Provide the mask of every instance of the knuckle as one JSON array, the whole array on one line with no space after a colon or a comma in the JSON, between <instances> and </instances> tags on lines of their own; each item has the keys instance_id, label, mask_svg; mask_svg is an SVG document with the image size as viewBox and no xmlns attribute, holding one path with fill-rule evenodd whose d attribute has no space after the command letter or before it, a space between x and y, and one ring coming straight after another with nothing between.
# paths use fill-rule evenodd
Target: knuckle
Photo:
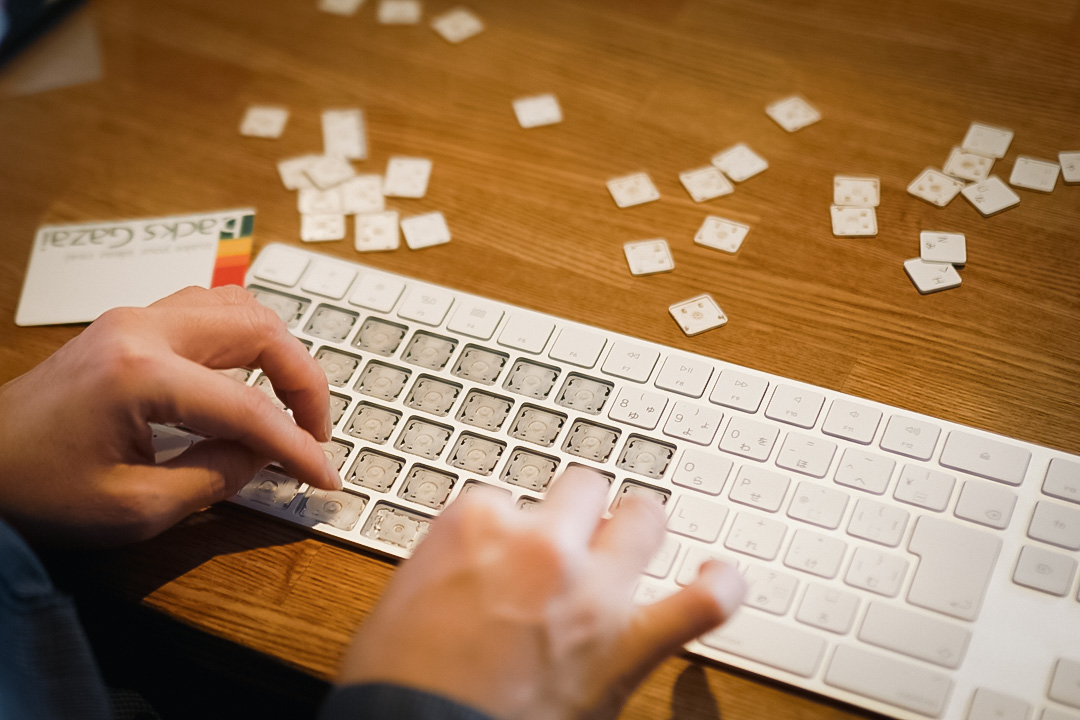
<instances>
[{"instance_id":1,"label":"knuckle","mask_svg":"<svg viewBox=\"0 0 1080 720\"><path fill-rule=\"evenodd\" d=\"M209 291L213 293L222 301L226 304L235 305L257 304L252 294L243 288L237 285L228 285L215 288Z\"/></svg>"}]
</instances>

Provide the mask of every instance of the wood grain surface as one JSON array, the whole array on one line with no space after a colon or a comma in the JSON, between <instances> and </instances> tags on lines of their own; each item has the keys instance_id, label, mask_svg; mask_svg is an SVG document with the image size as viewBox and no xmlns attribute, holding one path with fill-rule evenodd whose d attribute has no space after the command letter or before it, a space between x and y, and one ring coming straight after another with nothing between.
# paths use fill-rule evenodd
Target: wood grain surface
<instances>
[{"instance_id":1,"label":"wood grain surface","mask_svg":"<svg viewBox=\"0 0 1080 720\"><path fill-rule=\"evenodd\" d=\"M441 209L454 233L450 245L357 256L350 239L316 248L344 258L1074 453L1080 450L1080 186L1059 184L1051 195L1022 190L1020 206L986 219L961 197L942 210L906 194L906 187L925 166L941 167L973 119L1012 128L1016 140L993 172L1007 180L1017 154L1046 158L1080 147L1080 9L1078 0L884 0L880 2L781 0L469 0L488 28L460 45L448 44L427 26L393 27L377 25L373 0L351 18L319 12L314 0L98 0L86 7L100 36L105 78L98 82L0 102L0 381L27 371L76 334L80 327L15 328L13 318L34 232L43 223L176 214L255 205L257 248L274 241L300 245L295 193L283 190L274 164L282 158L321 150L320 111L340 106L365 110L372 156L357 169L380 173L390 155L431 157L435 166L426 198L388 203L405 215ZM219 638L266 655L304 677L330 678L353 628L367 615L394 566L229 506L201 513L153 541L116 551L63 554L49 560L73 591L103 594L117 610L146 608L207 638ZM624 718L739 719L844 717L861 713L712 664L678 657L664 664L629 702ZM901 263L917 254L922 229L964 232L969 254L961 288L922 297L907 278ZM769 160L770 168L718 201L694 203L677 178L735 142L745 142ZM835 239L828 220L836 173L876 174L883 185L877 238ZM724 328L687 339L667 314L669 304L710 292L731 318ZM667 237L676 260L675 272L635 279L626 269L623 242ZM708 213L748 223L753 229L736 256L696 246L691 238ZM249 103L285 104L293 113L279 141L240 137L237 125ZM789 135L764 115L764 105L797 91L821 110L823 121ZM514 97L555 92L566 116L560 125L523 131L510 110ZM656 203L619 210L606 190L606 179L642 170L650 172L663 197ZM431 1L424 6L429 16L454 4Z\"/></svg>"}]
</instances>

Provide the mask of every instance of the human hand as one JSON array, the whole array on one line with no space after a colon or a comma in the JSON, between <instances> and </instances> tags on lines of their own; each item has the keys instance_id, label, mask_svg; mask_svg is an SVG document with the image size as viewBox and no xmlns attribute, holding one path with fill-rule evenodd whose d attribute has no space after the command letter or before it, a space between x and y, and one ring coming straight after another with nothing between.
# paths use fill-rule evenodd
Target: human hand
<instances>
[{"instance_id":1,"label":"human hand","mask_svg":"<svg viewBox=\"0 0 1080 720\"><path fill-rule=\"evenodd\" d=\"M695 582L656 604L635 607L631 599L640 573L662 541L664 518L660 504L638 496L627 499L609 520L603 520L609 485L600 474L573 466L553 484L544 503L525 512L490 493L472 493L457 500L437 518L429 535L397 572L369 619L360 629L347 652L338 683L385 682L415 687L449 697L496 717L529 720L614 717L636 685L664 658L688 641L722 623L738 608L746 588L736 568L713 561L703 565Z\"/></svg>"},{"instance_id":2,"label":"human hand","mask_svg":"<svg viewBox=\"0 0 1080 720\"><path fill-rule=\"evenodd\" d=\"M28 536L50 542L79 540L101 545L140 540L157 534L190 513L234 494L270 459L279 460L295 478L326 489L341 487L336 470L329 467L319 442L330 440L329 395L325 374L277 316L237 286L211 290L188 288L142 309L124 308L109 311L38 367L0 387L0 515ZM155 465L150 423L181 424L210 436L167 463ZM242 366L261 367L296 420L279 410L264 393L212 370Z\"/></svg>"}]
</instances>

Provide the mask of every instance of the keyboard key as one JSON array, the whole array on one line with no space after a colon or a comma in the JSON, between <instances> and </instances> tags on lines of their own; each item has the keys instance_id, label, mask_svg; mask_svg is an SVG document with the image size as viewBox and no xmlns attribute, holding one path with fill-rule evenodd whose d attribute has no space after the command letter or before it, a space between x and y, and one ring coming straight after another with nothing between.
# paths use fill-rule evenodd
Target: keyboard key
<instances>
[{"instance_id":1,"label":"keyboard key","mask_svg":"<svg viewBox=\"0 0 1080 720\"><path fill-rule=\"evenodd\" d=\"M300 484L294 479L268 469L263 469L238 492L239 496L256 503L277 510L283 510L293 499L299 490Z\"/></svg>"},{"instance_id":2,"label":"keyboard key","mask_svg":"<svg viewBox=\"0 0 1080 720\"><path fill-rule=\"evenodd\" d=\"M398 279L373 273L362 273L357 285L349 299L350 304L386 313L391 311L405 288L405 282Z\"/></svg>"},{"instance_id":3,"label":"keyboard key","mask_svg":"<svg viewBox=\"0 0 1080 720\"><path fill-rule=\"evenodd\" d=\"M391 402L399 396L407 384L410 373L400 368L371 360L365 368L356 382L355 389L364 394Z\"/></svg>"},{"instance_id":4,"label":"keyboard key","mask_svg":"<svg viewBox=\"0 0 1080 720\"><path fill-rule=\"evenodd\" d=\"M940 717L953 684L947 675L877 653L846 645L840 645L835 651L824 678L827 684L932 717Z\"/></svg>"},{"instance_id":5,"label":"keyboard key","mask_svg":"<svg viewBox=\"0 0 1080 720\"><path fill-rule=\"evenodd\" d=\"M894 597L898 594L907 572L908 562L901 557L881 550L861 546L856 548L845 578L846 583L854 587L862 588L886 597Z\"/></svg>"},{"instance_id":6,"label":"keyboard key","mask_svg":"<svg viewBox=\"0 0 1080 720\"><path fill-rule=\"evenodd\" d=\"M786 437L776 460L778 466L803 474L819 478L824 477L828 470L836 449L836 444L816 436L805 435L798 433L789 433Z\"/></svg>"},{"instance_id":7,"label":"keyboard key","mask_svg":"<svg viewBox=\"0 0 1080 720\"><path fill-rule=\"evenodd\" d=\"M491 474L506 448L504 443L471 433L462 433L456 442L447 462L454 467L482 476L487 476Z\"/></svg>"},{"instance_id":8,"label":"keyboard key","mask_svg":"<svg viewBox=\"0 0 1080 720\"><path fill-rule=\"evenodd\" d=\"M1077 560L1066 555L1046 549L1040 546L1026 545L1021 550L1013 576L1013 582L1037 590L1061 597L1065 596L1068 592L1077 568Z\"/></svg>"},{"instance_id":9,"label":"keyboard key","mask_svg":"<svg viewBox=\"0 0 1080 720\"><path fill-rule=\"evenodd\" d=\"M814 426L824 402L824 396L818 393L787 385L778 385L764 414L769 418L808 429Z\"/></svg>"},{"instance_id":10,"label":"keyboard key","mask_svg":"<svg viewBox=\"0 0 1080 720\"><path fill-rule=\"evenodd\" d=\"M545 399L551 393L559 374L558 368L531 362L526 360L517 360L511 369L503 386L507 391L541 400Z\"/></svg>"},{"instance_id":11,"label":"keyboard key","mask_svg":"<svg viewBox=\"0 0 1080 720\"><path fill-rule=\"evenodd\" d=\"M259 254L252 270L255 277L261 280L289 287L296 285L299 281L310 261L310 255L286 246L276 244L267 247Z\"/></svg>"},{"instance_id":12,"label":"keyboard key","mask_svg":"<svg viewBox=\"0 0 1080 720\"><path fill-rule=\"evenodd\" d=\"M954 514L958 517L997 529L1005 529L1009 524L1016 501L1016 494L1004 488L981 480L970 480L963 484Z\"/></svg>"},{"instance_id":13,"label":"keyboard key","mask_svg":"<svg viewBox=\"0 0 1080 720\"><path fill-rule=\"evenodd\" d=\"M449 331L459 333L485 341L490 339L502 318L503 313L496 304L476 300L461 301L447 327Z\"/></svg>"},{"instance_id":14,"label":"keyboard key","mask_svg":"<svg viewBox=\"0 0 1080 720\"><path fill-rule=\"evenodd\" d=\"M826 578L836 577L847 547L844 541L799 528L795 533L784 561L786 566Z\"/></svg>"},{"instance_id":15,"label":"keyboard key","mask_svg":"<svg viewBox=\"0 0 1080 720\"><path fill-rule=\"evenodd\" d=\"M724 451L759 461L765 461L769 456L777 438L779 431L776 426L742 417L733 417L726 431L721 440L719 447Z\"/></svg>"},{"instance_id":16,"label":"keyboard key","mask_svg":"<svg viewBox=\"0 0 1080 720\"><path fill-rule=\"evenodd\" d=\"M770 561L776 558L787 527L784 523L749 513L737 513L724 545L729 549Z\"/></svg>"},{"instance_id":17,"label":"keyboard key","mask_svg":"<svg viewBox=\"0 0 1080 720\"><path fill-rule=\"evenodd\" d=\"M613 345L602 366L602 371L608 374L633 381L643 383L647 381L659 358L659 352L652 350L648 348L623 341L617 341Z\"/></svg>"},{"instance_id":18,"label":"keyboard key","mask_svg":"<svg viewBox=\"0 0 1080 720\"><path fill-rule=\"evenodd\" d=\"M903 469L894 494L895 498L902 502L939 512L944 510L949 502L955 482L955 477L942 472L912 465L905 465Z\"/></svg>"},{"instance_id":19,"label":"keyboard key","mask_svg":"<svg viewBox=\"0 0 1080 720\"><path fill-rule=\"evenodd\" d=\"M619 430L582 420L576 420L572 426L562 447L563 451L595 462L602 463L606 462L614 450L619 434Z\"/></svg>"},{"instance_id":20,"label":"keyboard key","mask_svg":"<svg viewBox=\"0 0 1080 720\"><path fill-rule=\"evenodd\" d=\"M977 617L1002 544L996 535L968 526L931 516L922 516L917 521L908 549L921 558L906 599L912 604L965 620L973 620Z\"/></svg>"},{"instance_id":21,"label":"keyboard key","mask_svg":"<svg viewBox=\"0 0 1080 720\"><path fill-rule=\"evenodd\" d=\"M656 387L691 397L698 398L702 396L713 373L713 368L711 364L682 356L674 355L667 357L655 382Z\"/></svg>"},{"instance_id":22,"label":"keyboard key","mask_svg":"<svg viewBox=\"0 0 1080 720\"><path fill-rule=\"evenodd\" d=\"M676 448L671 445L640 436L632 435L628 440L616 464L621 469L637 473L656 480L661 479L670 465Z\"/></svg>"},{"instance_id":23,"label":"keyboard key","mask_svg":"<svg viewBox=\"0 0 1080 720\"><path fill-rule=\"evenodd\" d=\"M895 415L890 418L880 445L882 449L895 453L921 460L928 460L933 454L941 428L923 421Z\"/></svg>"},{"instance_id":24,"label":"keyboard key","mask_svg":"<svg viewBox=\"0 0 1080 720\"><path fill-rule=\"evenodd\" d=\"M328 306L319 306L312 315L304 331L308 335L332 342L343 342L357 320L357 316L353 313Z\"/></svg>"},{"instance_id":25,"label":"keyboard key","mask_svg":"<svg viewBox=\"0 0 1080 720\"><path fill-rule=\"evenodd\" d=\"M316 523L324 523L343 531L349 531L354 528L369 499L363 496L341 491L331 491L309 488L305 494L303 502L296 505L297 516Z\"/></svg>"},{"instance_id":26,"label":"keyboard key","mask_svg":"<svg viewBox=\"0 0 1080 720\"><path fill-rule=\"evenodd\" d=\"M783 501L791 479L784 475L753 466L744 466L740 469L738 477L728 497L733 501L771 512L776 512L780 507Z\"/></svg>"},{"instance_id":27,"label":"keyboard key","mask_svg":"<svg viewBox=\"0 0 1080 720\"><path fill-rule=\"evenodd\" d=\"M426 288L419 287L408 293L398 311L398 316L406 320L410 320L432 326L437 326L442 323L454 300L452 293Z\"/></svg>"},{"instance_id":28,"label":"keyboard key","mask_svg":"<svg viewBox=\"0 0 1080 720\"><path fill-rule=\"evenodd\" d=\"M502 481L539 492L546 492L549 484L554 478L559 463L558 459L519 448L514 450L501 475Z\"/></svg>"},{"instance_id":29,"label":"keyboard key","mask_svg":"<svg viewBox=\"0 0 1080 720\"><path fill-rule=\"evenodd\" d=\"M1069 550L1080 550L1080 510L1050 502L1040 501L1036 505L1028 530L1028 536Z\"/></svg>"},{"instance_id":30,"label":"keyboard key","mask_svg":"<svg viewBox=\"0 0 1080 720\"><path fill-rule=\"evenodd\" d=\"M438 458L447 444L453 432L453 428L412 417L406 424L395 445L396 449L430 460Z\"/></svg>"},{"instance_id":31,"label":"keyboard key","mask_svg":"<svg viewBox=\"0 0 1080 720\"><path fill-rule=\"evenodd\" d=\"M614 387L612 383L571 372L567 377L555 403L561 406L595 415L601 412ZM661 412L667 398L659 397ZM646 421L646 426L638 425L649 429L655 428L655 423L649 428Z\"/></svg>"},{"instance_id":32,"label":"keyboard key","mask_svg":"<svg viewBox=\"0 0 1080 720\"><path fill-rule=\"evenodd\" d=\"M834 529L838 527L848 502L849 496L845 492L812 482L799 482L788 511L788 516L793 518L829 529Z\"/></svg>"},{"instance_id":33,"label":"keyboard key","mask_svg":"<svg viewBox=\"0 0 1080 720\"><path fill-rule=\"evenodd\" d=\"M512 437L546 447L553 445L567 418L566 415L530 405L523 405L507 433Z\"/></svg>"},{"instance_id":34,"label":"keyboard key","mask_svg":"<svg viewBox=\"0 0 1080 720\"><path fill-rule=\"evenodd\" d=\"M876 601L870 603L858 634L859 640L947 668L957 668L961 663L971 638L971 631L960 624L938 619L927 614Z\"/></svg>"},{"instance_id":35,"label":"keyboard key","mask_svg":"<svg viewBox=\"0 0 1080 720\"><path fill-rule=\"evenodd\" d=\"M369 317L362 324L353 342L354 347L386 357L391 356L396 352L407 332L408 327Z\"/></svg>"},{"instance_id":36,"label":"keyboard key","mask_svg":"<svg viewBox=\"0 0 1080 720\"><path fill-rule=\"evenodd\" d=\"M753 565L748 568L745 577L748 588L744 602L749 606L757 608L776 615L785 615L790 608L799 584L798 579L792 574L777 571L758 565Z\"/></svg>"},{"instance_id":37,"label":"keyboard key","mask_svg":"<svg viewBox=\"0 0 1080 720\"><path fill-rule=\"evenodd\" d=\"M825 641L812 632L805 632L759 616L749 610L738 613L721 627L701 637L700 641L707 646L805 677L811 677L817 672L826 648Z\"/></svg>"},{"instance_id":38,"label":"keyboard key","mask_svg":"<svg viewBox=\"0 0 1080 720\"><path fill-rule=\"evenodd\" d=\"M860 498L857 502L848 526L848 534L891 547L899 545L909 517L908 513L901 508L865 498Z\"/></svg>"},{"instance_id":39,"label":"keyboard key","mask_svg":"<svg viewBox=\"0 0 1080 720\"><path fill-rule=\"evenodd\" d=\"M1080 660L1064 658L1060 658L1056 663L1048 693L1049 698L1056 701L1074 708L1080 709Z\"/></svg>"},{"instance_id":40,"label":"keyboard key","mask_svg":"<svg viewBox=\"0 0 1080 720\"><path fill-rule=\"evenodd\" d=\"M807 588L795 617L800 622L839 634L845 634L850 630L854 622L855 614L859 606L859 599L855 594L820 585L812 582Z\"/></svg>"},{"instance_id":41,"label":"keyboard key","mask_svg":"<svg viewBox=\"0 0 1080 720\"><path fill-rule=\"evenodd\" d=\"M307 300L288 296L259 288L249 287L249 291L260 304L274 311L286 326L291 329L296 327L311 303Z\"/></svg>"},{"instance_id":42,"label":"keyboard key","mask_svg":"<svg viewBox=\"0 0 1080 720\"><path fill-rule=\"evenodd\" d=\"M728 511L723 505L690 495L683 495L678 499L666 526L669 531L709 543L715 542L719 536L720 532Z\"/></svg>"},{"instance_id":43,"label":"keyboard key","mask_svg":"<svg viewBox=\"0 0 1080 720\"><path fill-rule=\"evenodd\" d=\"M384 492L394 484L405 465L405 460L366 449L359 453L347 477L346 482Z\"/></svg>"},{"instance_id":44,"label":"keyboard key","mask_svg":"<svg viewBox=\"0 0 1080 720\"><path fill-rule=\"evenodd\" d=\"M553 322L540 315L523 311L517 311L511 314L498 339L498 343L504 346L536 354L542 352L555 327Z\"/></svg>"},{"instance_id":45,"label":"keyboard key","mask_svg":"<svg viewBox=\"0 0 1080 720\"><path fill-rule=\"evenodd\" d=\"M345 295L356 276L356 271L348 266L330 261L317 260L313 263L303 277L302 289L307 292L338 300L342 299Z\"/></svg>"},{"instance_id":46,"label":"keyboard key","mask_svg":"<svg viewBox=\"0 0 1080 720\"><path fill-rule=\"evenodd\" d=\"M959 470L1012 485L1020 485L1024 478L1031 455L1029 451L1018 446L959 431L953 431L948 435L940 460L940 464L951 469Z\"/></svg>"},{"instance_id":47,"label":"keyboard key","mask_svg":"<svg viewBox=\"0 0 1080 720\"><path fill-rule=\"evenodd\" d=\"M600 355L606 344L606 338L601 334L575 327L565 327L560 332L549 353L549 357L555 360L566 362L585 368L592 368L598 360Z\"/></svg>"},{"instance_id":48,"label":"keyboard key","mask_svg":"<svg viewBox=\"0 0 1080 720\"><path fill-rule=\"evenodd\" d=\"M723 370L720 375L709 398L710 402L750 413L757 411L769 385L768 381L763 378L732 370Z\"/></svg>"},{"instance_id":49,"label":"keyboard key","mask_svg":"<svg viewBox=\"0 0 1080 720\"><path fill-rule=\"evenodd\" d=\"M417 331L409 342L402 354L402 360L407 363L437 371L443 369L449 361L457 345L457 340L421 331Z\"/></svg>"},{"instance_id":50,"label":"keyboard key","mask_svg":"<svg viewBox=\"0 0 1080 720\"><path fill-rule=\"evenodd\" d=\"M348 384L349 380L360 364L360 358L344 353L338 352L329 348L323 347L316 352L315 359L325 374L328 384L338 387L343 387Z\"/></svg>"},{"instance_id":51,"label":"keyboard key","mask_svg":"<svg viewBox=\"0 0 1080 720\"><path fill-rule=\"evenodd\" d=\"M692 544L681 564L675 580L681 586L689 585L698 577L701 566L710 560L717 560L732 567L738 567L738 560L727 554L721 553Z\"/></svg>"},{"instance_id":52,"label":"keyboard key","mask_svg":"<svg viewBox=\"0 0 1080 720\"><path fill-rule=\"evenodd\" d=\"M1044 707L1037 720L1080 720L1080 714L1076 714L1069 711L1053 707Z\"/></svg>"},{"instance_id":53,"label":"keyboard key","mask_svg":"<svg viewBox=\"0 0 1080 720\"><path fill-rule=\"evenodd\" d=\"M701 445L711 445L723 419L723 413L714 409L682 401L677 401L663 428L664 434L670 437L678 438Z\"/></svg>"},{"instance_id":54,"label":"keyboard key","mask_svg":"<svg viewBox=\"0 0 1080 720\"><path fill-rule=\"evenodd\" d=\"M1032 706L1022 699L1007 695L985 688L976 688L966 720L1029 720L1032 710Z\"/></svg>"},{"instance_id":55,"label":"keyboard key","mask_svg":"<svg viewBox=\"0 0 1080 720\"><path fill-rule=\"evenodd\" d=\"M461 422L493 432L498 431L510 413L513 404L512 400L500 396L474 389L469 391L459 409L456 419Z\"/></svg>"},{"instance_id":56,"label":"keyboard key","mask_svg":"<svg viewBox=\"0 0 1080 720\"><path fill-rule=\"evenodd\" d=\"M632 497L641 497L648 498L665 506L670 497L670 493L666 491L657 489L657 488L630 480L627 480L622 482L610 507L610 512L614 513L620 508L625 501Z\"/></svg>"},{"instance_id":57,"label":"keyboard key","mask_svg":"<svg viewBox=\"0 0 1080 720\"><path fill-rule=\"evenodd\" d=\"M677 592L677 589L665 584L643 579L639 581L635 589L632 601L635 605L642 606L653 604Z\"/></svg>"},{"instance_id":58,"label":"keyboard key","mask_svg":"<svg viewBox=\"0 0 1080 720\"><path fill-rule=\"evenodd\" d=\"M822 431L826 434L847 439L865 445L871 444L882 417L882 411L846 400L840 399L832 403L822 427Z\"/></svg>"},{"instance_id":59,"label":"keyboard key","mask_svg":"<svg viewBox=\"0 0 1080 720\"><path fill-rule=\"evenodd\" d=\"M509 359L507 355L473 345L467 345L462 352L452 372L455 376L488 385L494 384Z\"/></svg>"},{"instance_id":60,"label":"keyboard key","mask_svg":"<svg viewBox=\"0 0 1080 720\"><path fill-rule=\"evenodd\" d=\"M612 420L625 423L648 430L654 430L667 404L667 398L662 395L641 390L631 387L622 387L609 412L609 416Z\"/></svg>"},{"instance_id":61,"label":"keyboard key","mask_svg":"<svg viewBox=\"0 0 1080 720\"><path fill-rule=\"evenodd\" d=\"M410 551L426 536L430 528L430 518L386 503L379 503L372 512L365 524L361 534L380 543Z\"/></svg>"},{"instance_id":62,"label":"keyboard key","mask_svg":"<svg viewBox=\"0 0 1080 720\"><path fill-rule=\"evenodd\" d=\"M688 488L713 496L719 495L722 491L733 465L732 461L717 454L688 448L682 455L673 475L672 483L679 486Z\"/></svg>"},{"instance_id":63,"label":"keyboard key","mask_svg":"<svg viewBox=\"0 0 1080 720\"><path fill-rule=\"evenodd\" d=\"M680 544L676 538L670 535L665 535L664 541L659 549L654 554L645 568L644 573L653 577L661 579L667 577L673 567L680 548Z\"/></svg>"},{"instance_id":64,"label":"keyboard key","mask_svg":"<svg viewBox=\"0 0 1080 720\"><path fill-rule=\"evenodd\" d=\"M1061 499L1080 504L1080 463L1073 462L1054 457L1050 462L1043 483L1043 493Z\"/></svg>"},{"instance_id":65,"label":"keyboard key","mask_svg":"<svg viewBox=\"0 0 1080 720\"><path fill-rule=\"evenodd\" d=\"M836 483L879 495L883 493L888 485L896 464L894 460L888 457L853 448L848 448L844 452L834 477Z\"/></svg>"}]
</instances>

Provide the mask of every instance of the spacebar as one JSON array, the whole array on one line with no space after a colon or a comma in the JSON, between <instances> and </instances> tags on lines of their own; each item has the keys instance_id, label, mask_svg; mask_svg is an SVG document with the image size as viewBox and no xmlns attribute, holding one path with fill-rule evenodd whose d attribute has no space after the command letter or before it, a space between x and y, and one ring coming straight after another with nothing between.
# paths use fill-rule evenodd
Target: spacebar
<instances>
[{"instance_id":1,"label":"spacebar","mask_svg":"<svg viewBox=\"0 0 1080 720\"><path fill-rule=\"evenodd\" d=\"M943 711L953 683L946 675L891 658L845 645L837 646L824 679L827 684L932 717L939 717Z\"/></svg>"},{"instance_id":2,"label":"spacebar","mask_svg":"<svg viewBox=\"0 0 1080 720\"><path fill-rule=\"evenodd\" d=\"M812 677L817 670L826 646L825 641L814 635L765 619L746 610L742 610L720 628L700 637L701 642L709 647L736 655L805 677Z\"/></svg>"}]
</instances>

